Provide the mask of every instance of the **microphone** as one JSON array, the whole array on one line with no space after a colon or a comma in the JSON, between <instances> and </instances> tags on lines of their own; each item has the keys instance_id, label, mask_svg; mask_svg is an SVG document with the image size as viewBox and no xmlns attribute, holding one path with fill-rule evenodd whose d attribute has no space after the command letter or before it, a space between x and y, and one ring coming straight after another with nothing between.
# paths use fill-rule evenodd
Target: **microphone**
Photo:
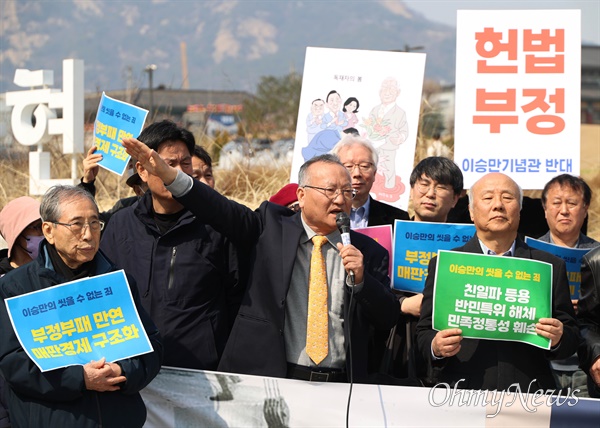
<instances>
[{"instance_id":1,"label":"microphone","mask_svg":"<svg viewBox=\"0 0 600 428\"><path fill-rule=\"evenodd\" d=\"M343 212L339 212L336 216L336 224L341 234L342 241L343 245L351 245L350 230L350 219L347 213ZM349 269L348 274L350 279L350 283L353 287L355 284L355 275L353 271Z\"/></svg>"}]
</instances>

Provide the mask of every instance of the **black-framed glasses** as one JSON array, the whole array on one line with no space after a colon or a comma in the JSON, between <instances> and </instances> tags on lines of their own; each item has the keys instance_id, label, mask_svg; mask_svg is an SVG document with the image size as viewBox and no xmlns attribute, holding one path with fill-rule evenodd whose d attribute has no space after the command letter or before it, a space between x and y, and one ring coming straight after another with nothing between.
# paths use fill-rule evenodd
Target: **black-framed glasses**
<instances>
[{"instance_id":1,"label":"black-framed glasses","mask_svg":"<svg viewBox=\"0 0 600 428\"><path fill-rule=\"evenodd\" d=\"M360 172L365 173L370 171L374 165L373 163L369 162L363 162L359 163L347 163L343 164L344 167L350 172L351 172L357 167L358 167Z\"/></svg>"},{"instance_id":2,"label":"black-framed glasses","mask_svg":"<svg viewBox=\"0 0 600 428\"><path fill-rule=\"evenodd\" d=\"M331 200L333 200L341 193L345 200L351 200L355 198L356 194L356 190L349 188L344 189L338 188L324 188L315 186L305 185L303 187L317 190Z\"/></svg>"},{"instance_id":3,"label":"black-framed glasses","mask_svg":"<svg viewBox=\"0 0 600 428\"><path fill-rule=\"evenodd\" d=\"M442 196L446 196L452 192L453 188L448 185L439 184L435 185L434 183L426 181L417 181L415 185L417 189L420 193L424 195L428 193L431 188L433 187L434 194Z\"/></svg>"},{"instance_id":4,"label":"black-framed glasses","mask_svg":"<svg viewBox=\"0 0 600 428\"><path fill-rule=\"evenodd\" d=\"M87 222L81 222L77 221L70 223L63 223L54 221L51 223L64 226L70 229L72 233L78 235L82 235L84 232L86 227L89 227L90 230L95 232L98 231L102 231L105 225L105 222L101 220L94 220Z\"/></svg>"}]
</instances>

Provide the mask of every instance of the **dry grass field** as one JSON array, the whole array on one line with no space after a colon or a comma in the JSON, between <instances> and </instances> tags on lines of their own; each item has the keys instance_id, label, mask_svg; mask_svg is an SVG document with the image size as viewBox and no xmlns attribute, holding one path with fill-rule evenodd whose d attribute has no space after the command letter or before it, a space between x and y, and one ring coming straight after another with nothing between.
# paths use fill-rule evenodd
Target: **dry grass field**
<instances>
[{"instance_id":1,"label":"dry grass field","mask_svg":"<svg viewBox=\"0 0 600 428\"><path fill-rule=\"evenodd\" d=\"M234 170L220 170L217 164L215 168L216 188L226 196L250 207L255 208L289 181L290 167L275 169L263 168L249 169L241 166ZM589 212L588 236L600 241L600 125L581 125L581 175L589 184L595 194ZM8 201L28 193L28 163L26 155L26 147L23 154L9 157L5 155L0 159L0 210ZM96 183L97 189L97 199L101 210L108 210L120 198L133 195L125 184L125 180L105 171L101 170ZM52 177L65 177L69 175L71 159L59 153L57 142L52 147ZM419 141L415 157L416 163L422 158L425 150L425 144ZM540 191L529 191L528 196L539 197Z\"/></svg>"},{"instance_id":2,"label":"dry grass field","mask_svg":"<svg viewBox=\"0 0 600 428\"><path fill-rule=\"evenodd\" d=\"M600 125L582 125L581 130L581 175L589 185L594 193L591 205L588 212L588 235L596 240L600 241Z\"/></svg>"}]
</instances>

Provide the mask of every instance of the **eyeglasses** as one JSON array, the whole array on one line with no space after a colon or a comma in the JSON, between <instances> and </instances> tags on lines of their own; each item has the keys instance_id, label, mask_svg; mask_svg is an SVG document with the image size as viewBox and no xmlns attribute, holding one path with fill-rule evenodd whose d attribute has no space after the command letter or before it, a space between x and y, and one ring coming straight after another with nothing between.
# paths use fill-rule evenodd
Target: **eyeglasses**
<instances>
[{"instance_id":1,"label":"eyeglasses","mask_svg":"<svg viewBox=\"0 0 600 428\"><path fill-rule=\"evenodd\" d=\"M78 221L71 223L52 222L52 223L63 226L67 227L76 235L82 235L86 227L89 227L90 230L95 232L98 231L102 231L105 225L104 221L98 220L93 220L88 222L83 223Z\"/></svg>"},{"instance_id":2,"label":"eyeglasses","mask_svg":"<svg viewBox=\"0 0 600 428\"><path fill-rule=\"evenodd\" d=\"M342 165L350 172L351 172L356 168L354 167L358 167L360 171L361 172L365 173L370 171L374 164L370 162L362 162L357 164L355 163L347 163Z\"/></svg>"},{"instance_id":3,"label":"eyeglasses","mask_svg":"<svg viewBox=\"0 0 600 428\"><path fill-rule=\"evenodd\" d=\"M451 186L439 184L435 185L433 183L422 181L416 181L416 187L419 192L424 195L428 193L432 186L434 194L441 196L446 196L450 194L453 190Z\"/></svg>"},{"instance_id":4,"label":"eyeglasses","mask_svg":"<svg viewBox=\"0 0 600 428\"><path fill-rule=\"evenodd\" d=\"M325 188L307 185L304 186L304 188L309 188L317 190L331 200L333 200L341 193L345 200L351 200L355 198L356 194L356 189Z\"/></svg>"}]
</instances>

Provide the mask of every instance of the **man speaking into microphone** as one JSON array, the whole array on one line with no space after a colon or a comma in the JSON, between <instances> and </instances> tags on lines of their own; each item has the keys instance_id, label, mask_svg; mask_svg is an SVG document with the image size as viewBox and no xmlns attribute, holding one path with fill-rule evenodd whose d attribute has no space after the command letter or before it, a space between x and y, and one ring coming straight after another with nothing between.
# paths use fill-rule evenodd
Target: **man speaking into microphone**
<instances>
[{"instance_id":1,"label":"man speaking into microphone","mask_svg":"<svg viewBox=\"0 0 600 428\"><path fill-rule=\"evenodd\" d=\"M399 313L397 302L389 287L387 251L370 238L350 231L351 243L344 246L335 220L339 213L349 214L354 195L350 175L335 155L324 155L312 158L299 169L297 196L301 211L297 213L273 203L265 202L255 211L228 199L204 184L169 166L151 149L134 139L124 139L123 144L129 153L151 174L158 176L177 200L206 224L210 225L238 245L252 262L246 292L219 366L220 371L300 379L323 382L367 382L368 338L370 328L389 329L396 323ZM354 276L354 286L348 274L351 270Z\"/></svg>"}]
</instances>

